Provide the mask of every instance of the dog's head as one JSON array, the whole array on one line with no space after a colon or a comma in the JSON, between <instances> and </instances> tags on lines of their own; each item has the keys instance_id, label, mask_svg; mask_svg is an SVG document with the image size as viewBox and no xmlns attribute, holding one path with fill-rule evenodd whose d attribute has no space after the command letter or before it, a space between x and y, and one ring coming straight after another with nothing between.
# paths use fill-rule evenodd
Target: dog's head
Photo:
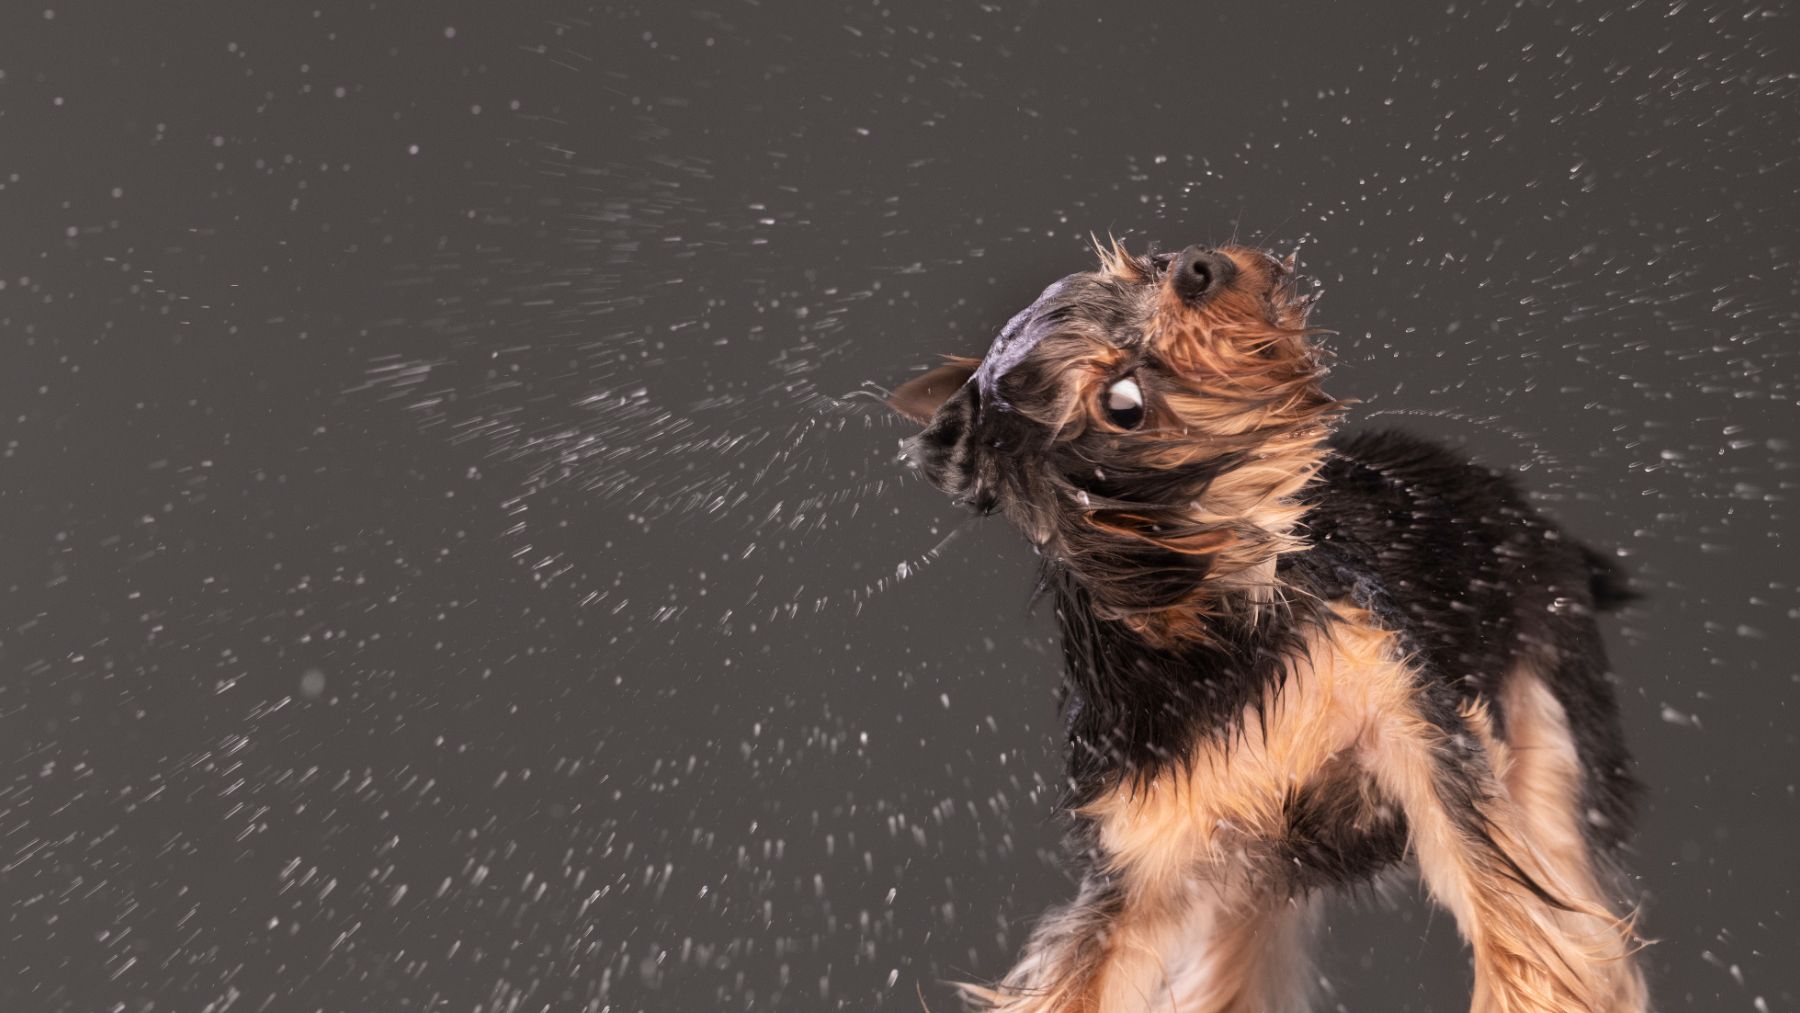
<instances>
[{"instance_id":1,"label":"dog's head","mask_svg":"<svg viewBox=\"0 0 1800 1013\"><path fill-rule=\"evenodd\" d=\"M1322 368L1305 321L1311 300L1300 291L1289 264L1252 248L1191 246L1177 253L1135 257L1116 243L1100 250L1100 269L1063 277L1009 321L982 359L957 358L902 385L888 401L895 410L926 427L907 443L907 457L934 485L981 513L1001 512L1085 586L1101 618L1122 620L1155 641L1198 635L1200 616L1235 590L1273 589L1275 556L1292 548L1300 509L1293 497L1317 470L1321 443L1339 406L1319 389Z\"/></svg>"}]
</instances>

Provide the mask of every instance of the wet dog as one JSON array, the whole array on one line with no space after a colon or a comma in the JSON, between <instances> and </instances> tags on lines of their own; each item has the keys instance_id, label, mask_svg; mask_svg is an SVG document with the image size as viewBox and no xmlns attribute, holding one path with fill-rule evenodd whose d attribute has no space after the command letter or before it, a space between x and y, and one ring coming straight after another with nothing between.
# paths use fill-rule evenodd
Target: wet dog
<instances>
[{"instance_id":1,"label":"wet dog","mask_svg":"<svg viewBox=\"0 0 1800 1013\"><path fill-rule=\"evenodd\" d=\"M1648 1008L1630 917L1621 914L1617 857L1634 794L1596 616L1628 597L1615 568L1530 507L1509 480L1401 434L1333 435L1346 406L1327 395L1307 297L1288 263L1242 246L1135 256L1116 243L1100 249L1099 269L1062 278L1008 323L982 359L957 359L905 382L888 403L926 428L905 445L912 466L963 505L1006 517L1041 550L1063 637L1071 831L1083 878L1075 900L1041 919L1014 969L993 986L963 986L977 1008L1024 1011L1174 1010L1291 1013L1308 1009L1313 981L1306 953L1323 894L1409 859L1473 948L1476 1011L1632 1013Z\"/></svg>"}]
</instances>

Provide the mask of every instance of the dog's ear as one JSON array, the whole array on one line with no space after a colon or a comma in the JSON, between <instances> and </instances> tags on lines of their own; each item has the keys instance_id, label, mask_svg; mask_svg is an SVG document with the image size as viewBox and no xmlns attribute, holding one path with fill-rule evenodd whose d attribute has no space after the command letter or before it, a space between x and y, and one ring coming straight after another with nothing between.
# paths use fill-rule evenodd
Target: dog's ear
<instances>
[{"instance_id":1,"label":"dog's ear","mask_svg":"<svg viewBox=\"0 0 1800 1013\"><path fill-rule=\"evenodd\" d=\"M890 408L911 421L921 424L927 423L944 403L973 376L980 363L979 359L947 355L947 362L905 382L888 397L887 402Z\"/></svg>"}]
</instances>

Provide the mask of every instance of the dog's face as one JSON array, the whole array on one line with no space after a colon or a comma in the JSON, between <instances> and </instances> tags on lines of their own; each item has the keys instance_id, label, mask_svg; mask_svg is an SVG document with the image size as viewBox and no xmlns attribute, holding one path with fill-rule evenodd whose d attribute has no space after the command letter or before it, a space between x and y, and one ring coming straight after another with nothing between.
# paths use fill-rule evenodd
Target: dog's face
<instances>
[{"instance_id":1,"label":"dog's face","mask_svg":"<svg viewBox=\"0 0 1800 1013\"><path fill-rule=\"evenodd\" d=\"M1305 326L1310 299L1301 294L1288 265L1258 250L1191 246L1177 253L1135 257L1116 245L1101 251L1100 270L1063 277L1008 323L983 359L958 359L906 382L889 400L894 409L926 427L907 443L907 457L933 484L981 513L1000 512L1086 584L1103 615L1167 633L1168 611L1200 601L1200 587L1272 582L1274 557L1289 546L1298 509L1290 499L1317 469L1318 445L1337 406L1317 386L1322 372Z\"/></svg>"}]
</instances>

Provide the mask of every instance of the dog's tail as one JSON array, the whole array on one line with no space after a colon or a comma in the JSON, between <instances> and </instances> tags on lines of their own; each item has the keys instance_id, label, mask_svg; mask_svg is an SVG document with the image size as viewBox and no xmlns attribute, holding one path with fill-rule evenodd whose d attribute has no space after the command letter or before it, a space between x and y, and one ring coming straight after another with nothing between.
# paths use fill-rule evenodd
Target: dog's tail
<instances>
[{"instance_id":1,"label":"dog's tail","mask_svg":"<svg viewBox=\"0 0 1800 1013\"><path fill-rule=\"evenodd\" d=\"M1633 587L1623 570L1614 560L1591 548L1583 547L1583 557L1588 570L1590 592L1595 610L1612 613L1641 598L1643 594Z\"/></svg>"}]
</instances>

